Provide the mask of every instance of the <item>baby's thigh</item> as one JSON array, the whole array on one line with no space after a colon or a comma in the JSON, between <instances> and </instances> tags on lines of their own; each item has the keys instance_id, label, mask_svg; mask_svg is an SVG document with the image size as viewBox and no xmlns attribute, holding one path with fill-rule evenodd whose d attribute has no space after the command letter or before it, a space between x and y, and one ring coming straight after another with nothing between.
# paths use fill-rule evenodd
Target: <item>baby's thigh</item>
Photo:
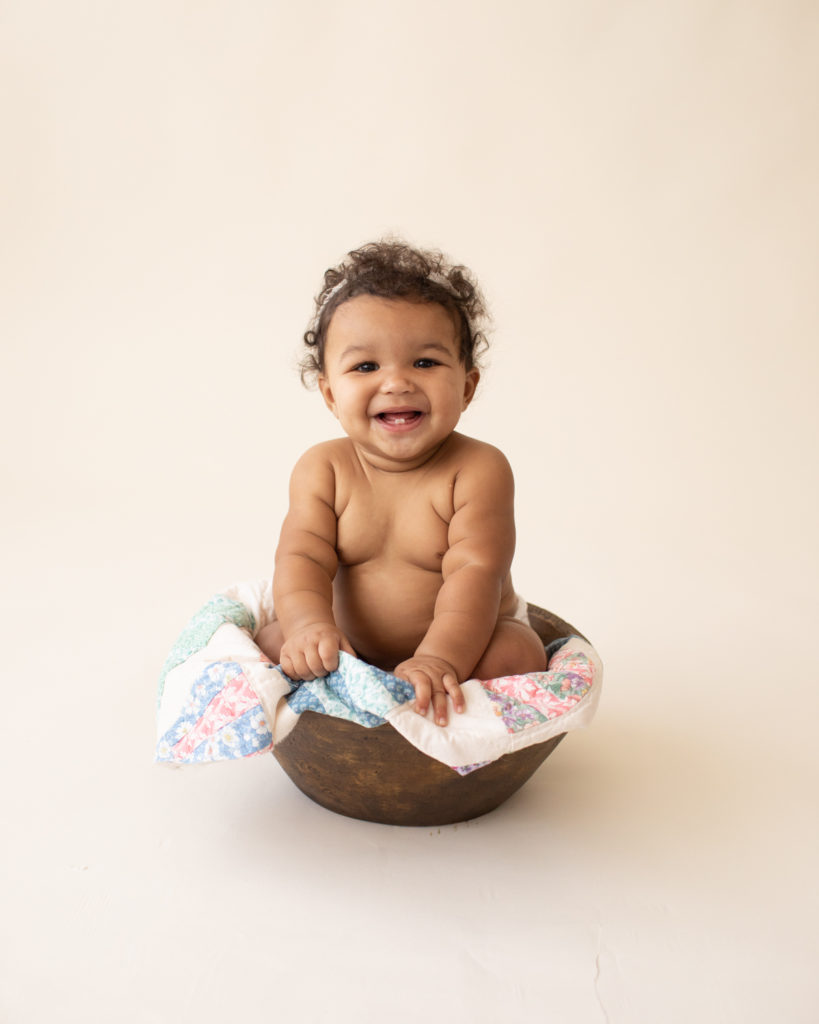
<instances>
[{"instance_id":1,"label":"baby's thigh","mask_svg":"<svg viewBox=\"0 0 819 1024\"><path fill-rule=\"evenodd\" d=\"M501 618L498 623L489 643L472 675L479 679L490 679L545 670L547 666L547 658L543 644L537 634L531 627L517 619L511 618Z\"/></svg>"}]
</instances>

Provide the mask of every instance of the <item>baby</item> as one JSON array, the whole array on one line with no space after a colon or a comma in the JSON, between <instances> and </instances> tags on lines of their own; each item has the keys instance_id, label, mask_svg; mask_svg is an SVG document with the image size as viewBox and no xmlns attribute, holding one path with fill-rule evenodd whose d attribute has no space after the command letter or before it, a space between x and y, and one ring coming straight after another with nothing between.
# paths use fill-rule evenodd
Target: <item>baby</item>
<instances>
[{"instance_id":1,"label":"baby","mask_svg":"<svg viewBox=\"0 0 819 1024\"><path fill-rule=\"evenodd\" d=\"M336 670L341 650L407 680L415 689L415 709L424 716L431 705L438 726L448 722L447 694L456 712L465 710L461 681L545 670L544 646L521 614L509 571L515 546L512 471L499 450L455 431L461 415L474 397L480 374L474 358L483 338L476 325L486 312L479 292L465 268L446 264L442 255L390 241L366 245L326 272L311 331L304 336L309 352L302 365L302 378L315 377L325 402L347 436L315 445L300 458L291 477L289 506L276 553L274 584L275 619L257 634L256 644L293 679L309 680Z\"/></svg>"}]
</instances>

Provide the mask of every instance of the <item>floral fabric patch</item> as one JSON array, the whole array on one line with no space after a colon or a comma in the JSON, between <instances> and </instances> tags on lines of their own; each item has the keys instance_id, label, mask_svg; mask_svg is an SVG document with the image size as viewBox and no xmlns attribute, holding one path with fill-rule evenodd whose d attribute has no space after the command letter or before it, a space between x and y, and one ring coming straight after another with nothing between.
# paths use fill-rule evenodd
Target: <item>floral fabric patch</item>
<instances>
[{"instance_id":1,"label":"floral fabric patch","mask_svg":"<svg viewBox=\"0 0 819 1024\"><path fill-rule=\"evenodd\" d=\"M305 710L311 710L346 719L369 728L384 724L386 713L414 698L414 690L412 685L386 672L341 652L339 658L339 669L322 678L305 682L292 682L297 688L287 700L290 709L297 714Z\"/></svg>"},{"instance_id":2,"label":"floral fabric patch","mask_svg":"<svg viewBox=\"0 0 819 1024\"><path fill-rule=\"evenodd\" d=\"M594 678L594 667L586 653L568 649L564 646L552 656L546 672L510 676L483 682L482 686L509 733L514 733L563 715L576 705L590 691Z\"/></svg>"},{"instance_id":3,"label":"floral fabric patch","mask_svg":"<svg viewBox=\"0 0 819 1024\"><path fill-rule=\"evenodd\" d=\"M155 760L166 762L191 763L236 759L263 752L272 748L272 736L258 698L238 664L234 662L217 662L207 666L194 683L181 715L173 725L159 740Z\"/></svg>"}]
</instances>

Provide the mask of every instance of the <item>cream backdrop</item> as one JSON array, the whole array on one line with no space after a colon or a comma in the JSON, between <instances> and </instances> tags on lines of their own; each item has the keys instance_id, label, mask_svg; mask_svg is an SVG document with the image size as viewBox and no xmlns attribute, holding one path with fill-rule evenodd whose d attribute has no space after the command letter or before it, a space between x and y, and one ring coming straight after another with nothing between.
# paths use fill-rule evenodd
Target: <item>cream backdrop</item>
<instances>
[{"instance_id":1,"label":"cream backdrop","mask_svg":"<svg viewBox=\"0 0 819 1024\"><path fill-rule=\"evenodd\" d=\"M729 0L349 3L7 0L0 7L3 590L3 907L0 944L0 1019L10 1022L288 1020L644 1022L814 1022L819 1010L815 963L817 904L817 355L819 11L811 2ZM477 273L495 313L491 355L478 398L461 427L504 448L517 472L518 589L583 628L606 661L605 695L594 728L572 736L519 795L490 817L444 830L402 830L341 819L307 802L270 759L172 772L151 765L155 676L178 629L206 596L232 581L269 574L291 466L305 446L335 433L336 423L295 375L299 344L323 270L354 246L390 231L445 250Z\"/></svg>"}]
</instances>

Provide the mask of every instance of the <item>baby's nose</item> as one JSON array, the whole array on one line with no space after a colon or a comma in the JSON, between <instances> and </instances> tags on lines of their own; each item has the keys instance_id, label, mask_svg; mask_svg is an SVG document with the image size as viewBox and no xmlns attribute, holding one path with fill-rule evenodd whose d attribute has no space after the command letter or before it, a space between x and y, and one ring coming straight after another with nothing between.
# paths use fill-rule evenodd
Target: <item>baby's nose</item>
<instances>
[{"instance_id":1,"label":"baby's nose","mask_svg":"<svg viewBox=\"0 0 819 1024\"><path fill-rule=\"evenodd\" d=\"M382 391L385 393L407 393L414 390L414 384L410 374L402 369L397 368L388 372L385 376L382 383Z\"/></svg>"}]
</instances>

